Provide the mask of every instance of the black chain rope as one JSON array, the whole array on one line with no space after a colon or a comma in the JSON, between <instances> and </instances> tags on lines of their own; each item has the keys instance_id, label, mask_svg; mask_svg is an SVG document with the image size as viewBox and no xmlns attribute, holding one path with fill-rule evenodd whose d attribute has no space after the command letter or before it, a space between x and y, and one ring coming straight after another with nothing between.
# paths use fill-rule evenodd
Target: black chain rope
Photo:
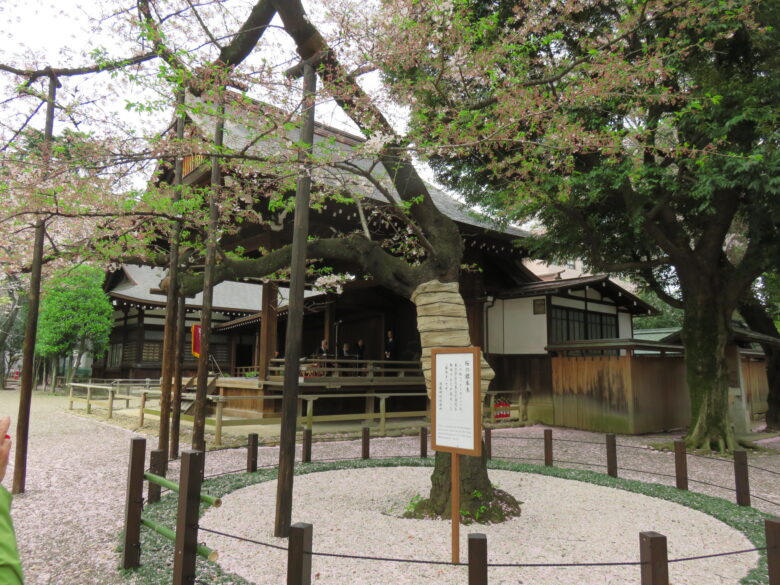
<instances>
[{"instance_id":1,"label":"black chain rope","mask_svg":"<svg viewBox=\"0 0 780 585\"><path fill-rule=\"evenodd\" d=\"M766 472L775 475L780 475L780 472L773 470L768 469L761 467L752 465L748 465L748 467Z\"/></svg>"},{"instance_id":2,"label":"black chain rope","mask_svg":"<svg viewBox=\"0 0 780 585\"><path fill-rule=\"evenodd\" d=\"M199 526L198 527L199 530L205 532L210 533L229 538L240 541L246 542L257 545L278 550L287 551L289 548L281 546L254 540L247 538L229 534Z\"/></svg>"},{"instance_id":3,"label":"black chain rope","mask_svg":"<svg viewBox=\"0 0 780 585\"><path fill-rule=\"evenodd\" d=\"M614 562L532 563L488 563L487 567L520 568L560 568L583 567L630 566L639 566L647 564L647 562L637 561L620 561ZM339 553L330 553L311 551L304 551L304 553L322 557L414 564L461 566L468 566L468 563L454 563L447 561L435 561L416 559L401 559L397 558L359 555L351 555ZM737 555L768 550L766 546L756 548L673 559L668 560L668 564ZM199 526L199 530L232 539L282 551L288 551L287 547L251 539L214 530Z\"/></svg>"},{"instance_id":4,"label":"black chain rope","mask_svg":"<svg viewBox=\"0 0 780 585\"><path fill-rule=\"evenodd\" d=\"M703 555L673 559L669 559L667 563L674 563L691 561L736 555L754 552L766 551L768 547L760 547L736 551Z\"/></svg>"}]
</instances>

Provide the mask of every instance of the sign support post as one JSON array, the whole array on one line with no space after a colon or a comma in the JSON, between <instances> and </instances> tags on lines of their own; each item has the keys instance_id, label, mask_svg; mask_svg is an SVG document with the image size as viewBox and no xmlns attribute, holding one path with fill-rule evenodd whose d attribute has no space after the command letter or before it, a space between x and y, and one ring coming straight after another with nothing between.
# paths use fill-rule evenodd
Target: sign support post
<instances>
[{"instance_id":1,"label":"sign support post","mask_svg":"<svg viewBox=\"0 0 780 585\"><path fill-rule=\"evenodd\" d=\"M452 563L459 563L460 491L460 455L481 456L481 407L480 368L481 349L477 347L461 347L459 348L433 348L431 357L432 361L432 379L431 392L432 414L432 448L437 451L447 452L451 453L451 511L452 533Z\"/></svg>"},{"instance_id":2,"label":"sign support post","mask_svg":"<svg viewBox=\"0 0 780 585\"><path fill-rule=\"evenodd\" d=\"M459 537L460 515L460 455L457 453L451 453L451 513L452 535L452 563L459 563Z\"/></svg>"}]
</instances>

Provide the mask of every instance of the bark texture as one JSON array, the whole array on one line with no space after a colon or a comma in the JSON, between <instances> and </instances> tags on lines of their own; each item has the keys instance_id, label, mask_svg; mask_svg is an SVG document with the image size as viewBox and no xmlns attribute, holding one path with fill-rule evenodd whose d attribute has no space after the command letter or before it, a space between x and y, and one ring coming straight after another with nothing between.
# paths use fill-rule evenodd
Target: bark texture
<instances>
[{"instance_id":1,"label":"bark texture","mask_svg":"<svg viewBox=\"0 0 780 585\"><path fill-rule=\"evenodd\" d=\"M437 347L467 347L471 345L465 305L456 282L442 282L433 279L420 285L412 292L411 299L416 304L418 329L421 338L422 354L422 366L426 382L427 394L431 396L431 349ZM462 515L465 522L499 522L507 518L519 515L520 511L519 503L508 494L493 488L488 476L485 456L477 457L461 456L461 475L460 498ZM421 501L416 507L415 516L433 516L447 518L451 516L451 454L438 452L436 456L429 499ZM481 371L480 388L483 396L495 374L481 354Z\"/></svg>"},{"instance_id":2,"label":"bark texture","mask_svg":"<svg viewBox=\"0 0 780 585\"><path fill-rule=\"evenodd\" d=\"M693 449L712 449L720 452L731 451L735 446L735 438L728 407L728 367L725 350L729 337L730 313L721 307L716 298L694 298L686 301L683 335L686 370L691 402L692 425L685 442Z\"/></svg>"}]
</instances>

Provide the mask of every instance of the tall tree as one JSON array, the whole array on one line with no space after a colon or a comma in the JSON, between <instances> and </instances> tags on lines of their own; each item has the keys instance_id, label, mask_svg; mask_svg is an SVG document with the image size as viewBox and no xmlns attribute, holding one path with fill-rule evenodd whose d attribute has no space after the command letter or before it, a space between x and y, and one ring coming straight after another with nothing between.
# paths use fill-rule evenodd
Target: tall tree
<instances>
[{"instance_id":1,"label":"tall tree","mask_svg":"<svg viewBox=\"0 0 780 585\"><path fill-rule=\"evenodd\" d=\"M81 265L61 271L52 276L43 288L36 346L36 353L44 357L71 357L70 377L87 351L98 357L106 351L113 322L113 308L109 299L102 287L105 272L98 268Z\"/></svg>"},{"instance_id":2,"label":"tall tree","mask_svg":"<svg viewBox=\"0 0 780 585\"><path fill-rule=\"evenodd\" d=\"M636 273L656 285L654 270L673 268L679 280L680 301L655 288L662 298L684 309L684 342L692 411L687 443L694 448L732 449L735 441L728 414L726 349L732 313L752 283L778 254L780 201L778 126L780 83L777 52L780 8L773 2L752 1L683 3L656 0L641 2L628 1L539 3L533 2L443 2L423 7L408 1L389 35L413 37L408 46L426 48L404 62L399 48L385 57L397 91L412 106L416 142L434 152L433 163L441 180L465 193L468 199L513 219L536 218L545 228L545 235L530 243L542 257L580 257L599 270ZM726 252L734 225L743 226L744 250L738 257L728 258Z\"/></svg>"}]
</instances>

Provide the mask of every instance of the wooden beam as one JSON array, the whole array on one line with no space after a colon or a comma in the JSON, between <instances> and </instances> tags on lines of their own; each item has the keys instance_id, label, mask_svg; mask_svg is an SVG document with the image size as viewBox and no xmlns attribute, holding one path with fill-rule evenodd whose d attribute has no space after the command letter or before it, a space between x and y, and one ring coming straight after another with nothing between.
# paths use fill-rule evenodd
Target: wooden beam
<instances>
[{"instance_id":1,"label":"wooden beam","mask_svg":"<svg viewBox=\"0 0 780 585\"><path fill-rule=\"evenodd\" d=\"M259 341L259 356L258 363L260 380L267 380L270 361L273 358L276 351L277 329L278 286L274 283L264 283L262 287L261 312L261 317Z\"/></svg>"}]
</instances>

